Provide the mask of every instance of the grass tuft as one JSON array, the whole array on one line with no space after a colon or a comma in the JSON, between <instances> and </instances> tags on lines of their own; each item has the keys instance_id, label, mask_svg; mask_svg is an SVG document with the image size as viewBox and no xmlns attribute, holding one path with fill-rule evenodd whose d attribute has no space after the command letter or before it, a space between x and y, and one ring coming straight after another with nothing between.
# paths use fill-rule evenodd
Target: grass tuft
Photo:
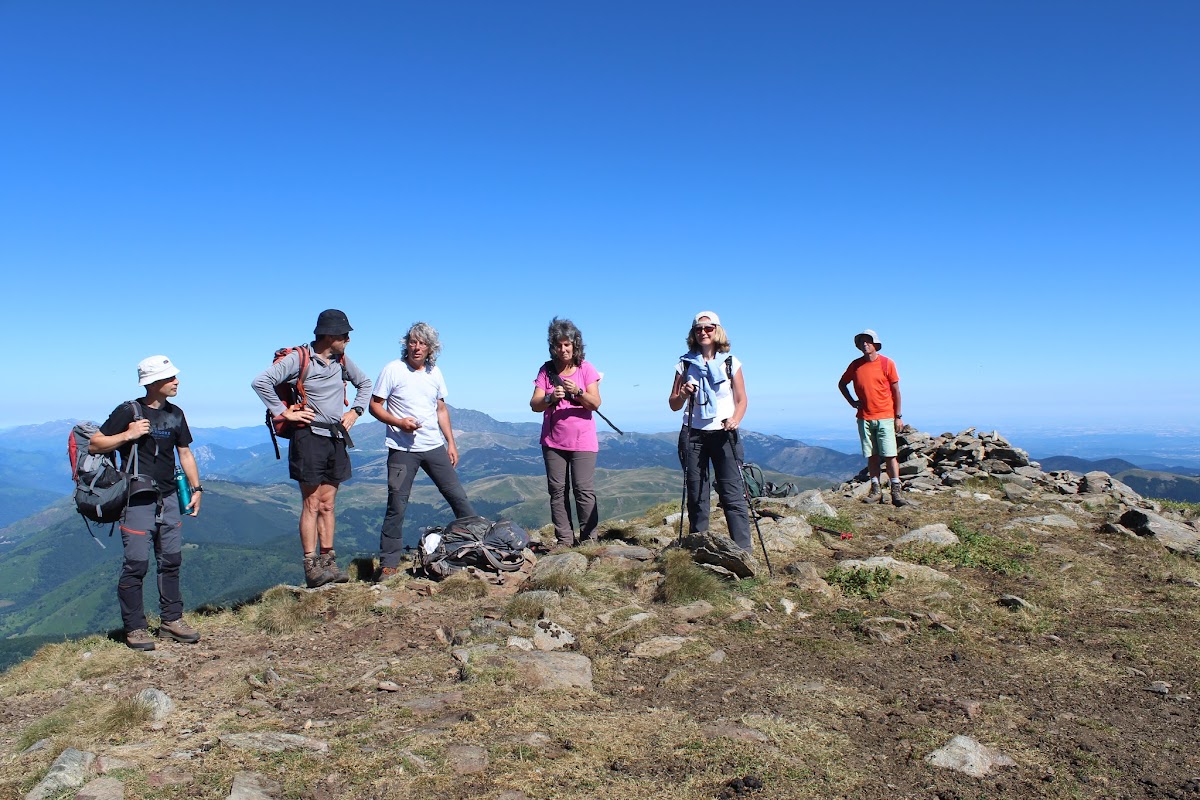
<instances>
[{"instance_id":1,"label":"grass tuft","mask_svg":"<svg viewBox=\"0 0 1200 800\"><path fill-rule=\"evenodd\" d=\"M853 520L841 513L833 517L822 514L814 514L807 515L807 522L812 526L817 527L821 527L833 530L843 533L855 533L855 528Z\"/></svg>"},{"instance_id":2,"label":"grass tuft","mask_svg":"<svg viewBox=\"0 0 1200 800\"><path fill-rule=\"evenodd\" d=\"M476 599L486 597L489 592L487 584L464 571L460 571L451 575L441 583L439 595L449 598L458 599Z\"/></svg>"},{"instance_id":3,"label":"grass tuft","mask_svg":"<svg viewBox=\"0 0 1200 800\"><path fill-rule=\"evenodd\" d=\"M725 596L725 589L721 581L711 572L697 565L686 550L674 549L666 554L664 578L658 589L656 599L666 603L674 604L705 600L714 604Z\"/></svg>"},{"instance_id":4,"label":"grass tuft","mask_svg":"<svg viewBox=\"0 0 1200 800\"><path fill-rule=\"evenodd\" d=\"M938 548L922 545L901 548L899 553L908 560L929 566L950 565L961 567L977 568L1008 576L1020 576L1028 573L1029 568L1024 560L1034 553L1035 547L1027 542L1008 542L994 536L973 530L962 520L955 519L948 527L959 537L959 543L945 548Z\"/></svg>"}]
</instances>

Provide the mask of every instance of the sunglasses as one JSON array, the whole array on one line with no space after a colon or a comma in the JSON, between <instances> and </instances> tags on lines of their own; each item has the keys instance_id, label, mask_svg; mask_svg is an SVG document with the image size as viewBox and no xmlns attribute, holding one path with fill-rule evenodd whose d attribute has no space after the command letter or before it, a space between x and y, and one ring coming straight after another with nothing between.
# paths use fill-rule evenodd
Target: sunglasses
<instances>
[{"instance_id":1,"label":"sunglasses","mask_svg":"<svg viewBox=\"0 0 1200 800\"><path fill-rule=\"evenodd\" d=\"M692 329L697 332L713 333L715 330L715 326L711 325L706 325L702 326L696 326Z\"/></svg>"}]
</instances>

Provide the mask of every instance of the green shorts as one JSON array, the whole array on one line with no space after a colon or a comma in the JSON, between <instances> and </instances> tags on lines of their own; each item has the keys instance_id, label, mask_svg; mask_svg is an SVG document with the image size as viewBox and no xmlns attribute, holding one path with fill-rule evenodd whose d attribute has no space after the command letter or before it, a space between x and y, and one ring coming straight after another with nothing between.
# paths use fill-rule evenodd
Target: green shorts
<instances>
[{"instance_id":1,"label":"green shorts","mask_svg":"<svg viewBox=\"0 0 1200 800\"><path fill-rule=\"evenodd\" d=\"M897 449L895 433L895 422L893 418L876 420L858 420L858 428L863 456L869 458L877 455L887 459L897 456Z\"/></svg>"}]
</instances>

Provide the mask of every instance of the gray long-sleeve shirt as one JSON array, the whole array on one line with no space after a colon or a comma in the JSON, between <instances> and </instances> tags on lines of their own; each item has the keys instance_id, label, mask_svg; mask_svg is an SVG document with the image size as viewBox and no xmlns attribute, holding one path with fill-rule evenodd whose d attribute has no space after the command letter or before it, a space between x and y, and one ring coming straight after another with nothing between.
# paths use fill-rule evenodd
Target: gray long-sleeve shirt
<instances>
[{"instance_id":1,"label":"gray long-sleeve shirt","mask_svg":"<svg viewBox=\"0 0 1200 800\"><path fill-rule=\"evenodd\" d=\"M351 360L344 355L340 361L324 359L311 353L309 368L304 380L307 406L316 413L313 432L319 435L330 435L329 429L319 426L339 423L346 408L343 374L358 391L350 406L366 408L371 398L372 380ZM278 416L287 408L275 392L275 385L295 381L299 374L300 356L294 351L266 369L253 380L251 386L273 415Z\"/></svg>"}]
</instances>

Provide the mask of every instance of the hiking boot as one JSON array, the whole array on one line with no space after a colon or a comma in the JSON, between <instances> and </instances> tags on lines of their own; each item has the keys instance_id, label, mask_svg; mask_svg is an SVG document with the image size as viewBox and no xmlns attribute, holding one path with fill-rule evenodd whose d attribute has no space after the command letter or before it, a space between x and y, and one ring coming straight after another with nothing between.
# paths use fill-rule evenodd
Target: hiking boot
<instances>
[{"instance_id":1,"label":"hiking boot","mask_svg":"<svg viewBox=\"0 0 1200 800\"><path fill-rule=\"evenodd\" d=\"M400 572L400 567L388 567L380 566L374 576L374 581L377 583L382 582L396 575Z\"/></svg>"},{"instance_id":2,"label":"hiking boot","mask_svg":"<svg viewBox=\"0 0 1200 800\"><path fill-rule=\"evenodd\" d=\"M155 649L156 645L154 640L150 635L146 628L126 632L126 643L128 648L140 651L151 651Z\"/></svg>"},{"instance_id":3,"label":"hiking boot","mask_svg":"<svg viewBox=\"0 0 1200 800\"><path fill-rule=\"evenodd\" d=\"M304 557L304 572L306 584L308 588L315 588L324 585L333 581L333 577L323 563L322 556Z\"/></svg>"},{"instance_id":4,"label":"hiking boot","mask_svg":"<svg viewBox=\"0 0 1200 800\"><path fill-rule=\"evenodd\" d=\"M326 553L317 557L319 561L324 567L330 575L332 582L340 583L344 583L348 582L350 578L348 573L339 569L336 563L335 551L331 550Z\"/></svg>"},{"instance_id":5,"label":"hiking boot","mask_svg":"<svg viewBox=\"0 0 1200 800\"><path fill-rule=\"evenodd\" d=\"M901 507L911 505L911 501L904 498L902 488L897 484L892 487L891 494L891 502L893 506Z\"/></svg>"},{"instance_id":6,"label":"hiking boot","mask_svg":"<svg viewBox=\"0 0 1200 800\"><path fill-rule=\"evenodd\" d=\"M863 502L870 504L881 502L882 492L879 484L873 481L872 482L868 494L863 498Z\"/></svg>"},{"instance_id":7,"label":"hiking boot","mask_svg":"<svg viewBox=\"0 0 1200 800\"><path fill-rule=\"evenodd\" d=\"M169 637L178 642L193 644L198 642L200 638L200 633L195 629L190 626L181 619L161 622L158 631L159 638Z\"/></svg>"}]
</instances>

